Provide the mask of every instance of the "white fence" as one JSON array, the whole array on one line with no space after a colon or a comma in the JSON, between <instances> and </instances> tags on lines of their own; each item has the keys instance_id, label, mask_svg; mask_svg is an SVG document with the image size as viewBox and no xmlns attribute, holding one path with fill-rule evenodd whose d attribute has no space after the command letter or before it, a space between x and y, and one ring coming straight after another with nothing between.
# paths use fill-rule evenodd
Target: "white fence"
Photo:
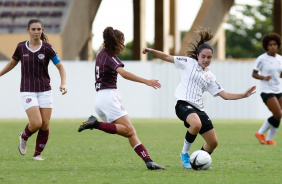
<instances>
[{"instance_id":1,"label":"white fence","mask_svg":"<svg viewBox=\"0 0 282 184\"><path fill-rule=\"evenodd\" d=\"M174 92L180 80L180 70L175 69L174 65L170 63L158 62L143 62L129 61L125 62L125 69L137 75L150 79L158 79L162 85L162 88L157 90L143 84L129 81L124 79L118 75L118 90L122 97L122 101L131 118L176 118L174 107ZM54 106L52 118L86 118L91 114L96 115L93 104L96 92L94 86L94 62L70 62L64 61L63 63L67 72L67 83L68 93L63 97L59 91L60 77L58 71L54 65L50 62L49 70L53 92ZM246 99L231 101L226 101L218 97L214 97L208 93L204 94L205 110L211 119L264 119L271 114L261 100L258 89L257 93ZM212 72L216 75L218 81L227 92L238 93L244 92L245 90L253 85L259 86L259 81L252 78L251 75L254 61L242 62L238 61L234 62L222 62L212 61L210 68ZM14 69L0 78L0 118L26 118L21 99L19 90L20 82L20 62ZM6 62L0 62L0 71L8 63Z\"/></svg>"}]
</instances>

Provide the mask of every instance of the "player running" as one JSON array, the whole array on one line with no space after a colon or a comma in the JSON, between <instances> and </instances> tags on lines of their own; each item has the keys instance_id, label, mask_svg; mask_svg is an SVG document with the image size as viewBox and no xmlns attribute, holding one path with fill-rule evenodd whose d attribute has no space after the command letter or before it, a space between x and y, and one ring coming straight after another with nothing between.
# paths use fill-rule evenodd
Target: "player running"
<instances>
[{"instance_id":1,"label":"player running","mask_svg":"<svg viewBox=\"0 0 282 184\"><path fill-rule=\"evenodd\" d=\"M103 47L98 54L96 59L95 76L96 83L95 84L97 93L95 97L95 111L104 122L97 121L96 117L92 116L79 127L78 131L80 132L86 129L98 129L110 134L117 134L122 136L128 138L130 144L134 150L144 161L148 169L153 170L159 169L164 170L165 168L153 162L144 146L137 137L137 134L131 122L127 112L121 103L119 94L117 91L117 75L120 74L124 78L131 81L143 83L156 89L161 87L161 84L156 80L148 80L137 76L125 70L124 65L117 56L124 50L124 34L120 31L111 27L107 27L103 33L104 42Z\"/></svg>"},{"instance_id":2,"label":"player running","mask_svg":"<svg viewBox=\"0 0 282 184\"><path fill-rule=\"evenodd\" d=\"M47 41L47 37L43 32L44 30L42 22L38 19L31 19L28 23L27 32L29 33L30 39L19 43L12 57L12 59L4 68L0 73L1 76L13 69L17 65L20 60L21 62L21 81L20 90L25 111L28 117L29 121L24 130L19 137L19 143L18 147L19 151L22 155L26 154L28 138L38 131L36 142L35 152L33 156L33 160L45 160L41 155L48 141L50 119L53 107L51 86L50 85L50 78L48 72L48 67L50 58L59 71L61 78L61 84L59 88L63 95L67 93L66 82L66 73L64 68L54 49Z\"/></svg>"},{"instance_id":3,"label":"player running","mask_svg":"<svg viewBox=\"0 0 282 184\"><path fill-rule=\"evenodd\" d=\"M143 48L142 52L144 54L148 52L152 53L154 57L173 63L177 69L181 69L182 73L181 81L178 86L175 92L175 108L176 114L180 120L184 121L184 125L188 128L184 141L184 145L180 155L181 155L182 165L185 168L190 169L191 167L189 157L189 151L193 142L196 138L198 133L203 137L206 142L201 149L211 154L218 144L218 140L212 123L208 116L204 111L203 98L202 94L206 91L210 92L214 96L219 96L226 100L234 100L248 97L253 94L256 87L254 86L248 89L246 92L238 94L227 93L218 83L215 76L208 68L211 63L214 50L211 45L205 43L213 37L208 29L198 29L197 32L200 37L200 41L191 42L188 44L189 48L186 53L188 57L182 56L172 56L150 48Z\"/></svg>"},{"instance_id":4,"label":"player running","mask_svg":"<svg viewBox=\"0 0 282 184\"><path fill-rule=\"evenodd\" d=\"M271 33L264 36L262 40L262 46L266 52L258 57L255 63L254 69L252 75L256 79L261 80L260 84L261 98L272 114L272 116L266 119L264 123L260 128L255 134L261 144L276 145L276 142L273 141L273 137L274 137L277 131L280 124L282 113L281 111L282 107L282 89L279 81L282 76L282 59L281 55L277 54L279 48L281 44L281 36L275 33ZM264 135L267 130L269 130L266 139Z\"/></svg>"}]
</instances>

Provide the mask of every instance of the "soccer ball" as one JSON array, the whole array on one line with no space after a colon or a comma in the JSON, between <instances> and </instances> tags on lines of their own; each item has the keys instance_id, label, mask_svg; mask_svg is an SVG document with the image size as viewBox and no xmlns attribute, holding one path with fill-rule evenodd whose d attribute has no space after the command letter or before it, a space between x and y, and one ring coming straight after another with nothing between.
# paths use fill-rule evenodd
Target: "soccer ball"
<instances>
[{"instance_id":1,"label":"soccer ball","mask_svg":"<svg viewBox=\"0 0 282 184\"><path fill-rule=\"evenodd\" d=\"M200 150L196 150L198 151L193 152L191 156L190 157L190 161L191 167L195 170L205 170L209 169L212 162L211 156L206 151Z\"/></svg>"}]
</instances>

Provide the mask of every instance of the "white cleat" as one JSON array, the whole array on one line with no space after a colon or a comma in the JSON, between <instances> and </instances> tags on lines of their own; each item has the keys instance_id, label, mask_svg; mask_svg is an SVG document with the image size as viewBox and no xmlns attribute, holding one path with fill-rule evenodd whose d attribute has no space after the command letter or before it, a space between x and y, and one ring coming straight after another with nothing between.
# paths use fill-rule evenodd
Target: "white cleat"
<instances>
[{"instance_id":1,"label":"white cleat","mask_svg":"<svg viewBox=\"0 0 282 184\"><path fill-rule=\"evenodd\" d=\"M33 157L33 160L39 161L43 161L44 159L45 158L40 155L36 155L38 156Z\"/></svg>"},{"instance_id":2,"label":"white cleat","mask_svg":"<svg viewBox=\"0 0 282 184\"><path fill-rule=\"evenodd\" d=\"M21 137L23 133L20 133L19 139L19 143L18 147L20 154L25 155L26 153L27 145L27 141L25 140Z\"/></svg>"}]
</instances>

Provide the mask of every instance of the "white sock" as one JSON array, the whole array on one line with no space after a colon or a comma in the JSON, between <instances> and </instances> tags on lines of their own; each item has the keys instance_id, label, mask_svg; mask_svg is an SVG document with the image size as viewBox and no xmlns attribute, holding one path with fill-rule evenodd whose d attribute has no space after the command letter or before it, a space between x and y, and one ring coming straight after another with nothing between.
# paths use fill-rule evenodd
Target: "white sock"
<instances>
[{"instance_id":1,"label":"white sock","mask_svg":"<svg viewBox=\"0 0 282 184\"><path fill-rule=\"evenodd\" d=\"M264 123L258 131L258 134L263 134L271 127L273 126L268 122L268 119L266 119Z\"/></svg>"},{"instance_id":2,"label":"white sock","mask_svg":"<svg viewBox=\"0 0 282 184\"><path fill-rule=\"evenodd\" d=\"M183 154L188 153L189 153L189 151L191 147L192 143L187 142L185 138L184 141L184 143L182 151Z\"/></svg>"},{"instance_id":3,"label":"white sock","mask_svg":"<svg viewBox=\"0 0 282 184\"><path fill-rule=\"evenodd\" d=\"M276 128L272 126L271 126L269 130L268 134L266 138L266 141L272 140L278 129L279 128Z\"/></svg>"}]
</instances>

